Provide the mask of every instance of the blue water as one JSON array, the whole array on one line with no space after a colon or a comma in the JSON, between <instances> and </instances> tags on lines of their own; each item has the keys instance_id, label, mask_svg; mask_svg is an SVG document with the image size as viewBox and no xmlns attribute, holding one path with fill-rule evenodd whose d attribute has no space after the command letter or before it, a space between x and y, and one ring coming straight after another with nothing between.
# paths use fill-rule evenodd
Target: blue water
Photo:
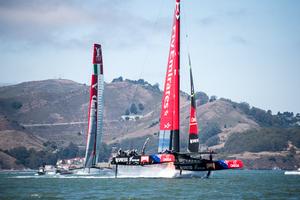
<instances>
[{"instance_id":1,"label":"blue water","mask_svg":"<svg viewBox=\"0 0 300 200\"><path fill-rule=\"evenodd\" d=\"M211 178L207 179L141 179L119 179L100 177L91 177L79 178L74 176L64 177L49 177L35 176L33 172L4 172L0 173L0 199L160 199L158 200L167 199L247 199L251 200L258 199L300 199L300 175L284 175L284 171L261 171L239 170L237 171L225 171L215 172Z\"/></svg>"}]
</instances>

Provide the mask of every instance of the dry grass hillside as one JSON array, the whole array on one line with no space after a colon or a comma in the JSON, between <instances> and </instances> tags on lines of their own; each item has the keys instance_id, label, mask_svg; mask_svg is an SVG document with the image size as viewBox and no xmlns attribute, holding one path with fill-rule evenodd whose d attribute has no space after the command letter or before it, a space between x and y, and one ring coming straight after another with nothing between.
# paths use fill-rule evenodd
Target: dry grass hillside
<instances>
[{"instance_id":1,"label":"dry grass hillside","mask_svg":"<svg viewBox=\"0 0 300 200\"><path fill-rule=\"evenodd\" d=\"M54 80L35 81L9 86L0 87L0 149L4 150L20 146L28 148L43 149L43 142L48 141L54 142L59 147L65 147L71 142L84 148L85 143L87 124L89 89L87 85L77 83L69 80L53 79ZM132 148L141 146L146 137L150 137L149 149L155 151L157 147L161 101L162 93L157 86L152 85L141 79L137 81L119 79L105 85L103 141L112 147L123 145ZM248 131L255 130L259 131L265 122L272 129L272 123L287 125L298 123L296 118L290 117L290 113L275 116L263 110L256 108L248 108L246 104L239 104L222 98L210 101L207 95L202 92L202 99L197 100L197 116L201 146L205 148L210 147L220 152L224 151L227 143L236 134L243 134ZM181 149L186 150L187 142L190 106L188 95L181 91L180 103L181 113ZM121 117L129 111L143 117L137 120L125 120ZM280 140L281 146L287 145L288 139ZM297 129L289 135L296 140L292 133L299 134ZM279 135L285 130L280 129ZM263 130L269 132L273 130Z\"/></svg>"},{"instance_id":2,"label":"dry grass hillside","mask_svg":"<svg viewBox=\"0 0 300 200\"><path fill-rule=\"evenodd\" d=\"M35 136L30 133L26 133L21 131L9 130L3 130L5 131L0 131L0 139L1 137L0 144L0 149L5 150L23 146L27 148L28 149L33 148L37 150L40 150L44 148L43 144L43 140Z\"/></svg>"},{"instance_id":3,"label":"dry grass hillside","mask_svg":"<svg viewBox=\"0 0 300 200\"><path fill-rule=\"evenodd\" d=\"M15 170L24 169L24 166L20 164L16 164L16 159L13 157L12 157L1 151L0 152L0 170L3 169L11 169Z\"/></svg>"}]
</instances>

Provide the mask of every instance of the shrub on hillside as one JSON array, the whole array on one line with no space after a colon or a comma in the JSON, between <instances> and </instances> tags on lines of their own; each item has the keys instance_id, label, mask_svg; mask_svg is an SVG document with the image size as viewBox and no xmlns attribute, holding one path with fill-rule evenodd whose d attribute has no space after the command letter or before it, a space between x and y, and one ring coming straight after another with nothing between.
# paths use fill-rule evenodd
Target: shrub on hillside
<instances>
[{"instance_id":1,"label":"shrub on hillside","mask_svg":"<svg viewBox=\"0 0 300 200\"><path fill-rule=\"evenodd\" d=\"M220 140L218 136L216 135L212 137L211 136L208 140L207 138L206 144L208 147L213 146L219 144Z\"/></svg>"},{"instance_id":2,"label":"shrub on hillside","mask_svg":"<svg viewBox=\"0 0 300 200\"><path fill-rule=\"evenodd\" d=\"M15 101L11 104L12 108L13 108L17 110L21 108L22 107L22 103L17 101Z\"/></svg>"},{"instance_id":3,"label":"shrub on hillside","mask_svg":"<svg viewBox=\"0 0 300 200\"><path fill-rule=\"evenodd\" d=\"M200 135L200 139L201 143L205 143L208 139L220 133L221 133L221 129L219 125L217 125L219 124L215 122L211 122L207 124L203 129L201 134Z\"/></svg>"},{"instance_id":4,"label":"shrub on hillside","mask_svg":"<svg viewBox=\"0 0 300 200\"><path fill-rule=\"evenodd\" d=\"M291 141L294 146L300 147L300 127L294 128L262 128L258 130L251 130L244 133L236 133L231 135L226 142L224 147L224 151L231 153L240 153L246 151L252 152L271 151L279 151L286 150L287 148L288 141Z\"/></svg>"}]
</instances>

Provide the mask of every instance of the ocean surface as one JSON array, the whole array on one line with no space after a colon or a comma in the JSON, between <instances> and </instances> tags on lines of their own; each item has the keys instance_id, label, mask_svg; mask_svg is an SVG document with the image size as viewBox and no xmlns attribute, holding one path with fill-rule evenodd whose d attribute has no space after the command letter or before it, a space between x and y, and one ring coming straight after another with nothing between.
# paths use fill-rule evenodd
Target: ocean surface
<instances>
[{"instance_id":1,"label":"ocean surface","mask_svg":"<svg viewBox=\"0 0 300 200\"><path fill-rule=\"evenodd\" d=\"M300 175L284 175L284 171L276 170L271 171L257 170L245 170L229 171L224 171L214 172L210 179L205 179L194 178L190 179L150 179L142 178L130 179L124 178L118 179L106 177L91 176L87 177L69 176L36 176L34 172L0 172L0 199L97 199L157 199L161 200L166 199L245 199L253 200L258 199L300 199Z\"/></svg>"}]
</instances>

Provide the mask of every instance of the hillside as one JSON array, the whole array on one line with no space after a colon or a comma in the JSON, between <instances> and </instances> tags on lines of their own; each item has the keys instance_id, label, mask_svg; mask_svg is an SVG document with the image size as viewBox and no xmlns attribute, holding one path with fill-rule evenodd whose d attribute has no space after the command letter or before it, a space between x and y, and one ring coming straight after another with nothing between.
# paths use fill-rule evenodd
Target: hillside
<instances>
[{"instance_id":1,"label":"hillside","mask_svg":"<svg viewBox=\"0 0 300 200\"><path fill-rule=\"evenodd\" d=\"M3 130L5 131L0 131L0 135L1 139L0 144L0 149L4 150L8 150L9 149L23 146L29 149L32 148L37 149L35 150L40 150L44 148L43 145L43 140L35 136L30 133L22 132L23 131L7 130Z\"/></svg>"},{"instance_id":2,"label":"hillside","mask_svg":"<svg viewBox=\"0 0 300 200\"><path fill-rule=\"evenodd\" d=\"M68 146L71 142L83 149L85 142L85 136L87 125L87 113L89 93L89 86L68 80L54 79L50 80L28 82L10 86L0 87L0 131L1 137L0 146L3 150L20 146L24 146L29 149L33 147L37 150L46 149L44 142L49 141L59 148ZM238 154L243 158L243 152L249 152L258 153L257 149L265 145L260 143L251 143L251 148L247 147L247 140L256 141L258 136L253 132L266 132L265 127L269 128L276 127L281 130L279 134L284 134L285 129L294 127L295 131L287 137L282 137L279 149L266 148L262 151L271 152L285 151L291 139L296 150L299 146L299 129L300 115L295 115L288 112L275 114L250 106L246 103L237 103L227 99L210 98L204 92L197 92L197 115L200 131L201 148L205 149L209 147L226 156L230 154ZM148 149L151 153L156 151L158 139L160 108L162 93L156 85L152 85L141 79L137 81L125 80L121 77L105 84L104 130L103 141L107 144L109 149L115 147L140 148L147 137L151 137ZM189 96L181 91L180 105L181 109L181 150L186 149L189 117ZM125 113L130 115L137 114L142 118L136 120L124 120ZM228 145L235 144L239 147L239 151L231 151ZM264 141L267 143L271 136L267 135ZM271 163L268 159L262 163ZM239 138L233 144L234 138ZM293 162L300 163L294 158ZM286 154L282 152L281 157ZM7 142L12 145L5 145ZM251 163L247 167L251 168Z\"/></svg>"},{"instance_id":3,"label":"hillside","mask_svg":"<svg viewBox=\"0 0 300 200\"><path fill-rule=\"evenodd\" d=\"M3 169L11 169L15 170L24 169L24 166L20 164L16 164L16 160L17 161L14 157L10 156L7 154L1 151L0 152L0 170Z\"/></svg>"},{"instance_id":4,"label":"hillside","mask_svg":"<svg viewBox=\"0 0 300 200\"><path fill-rule=\"evenodd\" d=\"M27 82L16 85L13 85L0 88L0 103L1 113L18 122L27 124L28 123L51 123L69 121L79 121L83 120L83 112L86 112L86 106L82 105L87 102L88 96L88 87L68 80L51 80ZM81 106L75 109L74 109L75 106Z\"/></svg>"},{"instance_id":5,"label":"hillside","mask_svg":"<svg viewBox=\"0 0 300 200\"><path fill-rule=\"evenodd\" d=\"M16 148L25 147L29 150L30 149L42 150L45 146L43 144L45 140L36 136L31 133L27 132L17 121L12 121L8 119L7 118L7 117L0 114L0 165L0 169L21 169L25 167L22 164L18 163L17 165L16 160L17 162L16 158L15 158L10 155L9 155L7 151Z\"/></svg>"}]
</instances>

